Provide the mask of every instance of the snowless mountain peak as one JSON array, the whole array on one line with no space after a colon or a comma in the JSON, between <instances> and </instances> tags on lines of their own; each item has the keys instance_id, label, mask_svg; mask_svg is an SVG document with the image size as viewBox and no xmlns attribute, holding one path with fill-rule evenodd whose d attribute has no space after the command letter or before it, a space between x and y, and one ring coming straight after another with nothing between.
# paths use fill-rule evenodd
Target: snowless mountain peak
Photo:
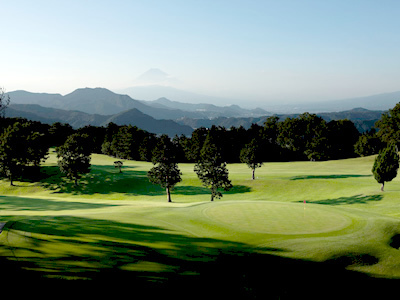
<instances>
[{"instance_id":1,"label":"snowless mountain peak","mask_svg":"<svg viewBox=\"0 0 400 300\"><path fill-rule=\"evenodd\" d=\"M157 68L152 68L147 71L141 75L136 78L135 83L135 84L140 85L168 85L169 81L172 79L170 75Z\"/></svg>"}]
</instances>

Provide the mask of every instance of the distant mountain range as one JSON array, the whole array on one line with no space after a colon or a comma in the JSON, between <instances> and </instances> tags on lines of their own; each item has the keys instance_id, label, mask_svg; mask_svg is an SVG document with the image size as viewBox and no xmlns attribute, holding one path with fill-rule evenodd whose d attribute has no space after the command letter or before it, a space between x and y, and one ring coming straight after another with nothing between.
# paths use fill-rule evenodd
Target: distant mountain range
<instances>
[{"instance_id":1,"label":"distant mountain range","mask_svg":"<svg viewBox=\"0 0 400 300\"><path fill-rule=\"evenodd\" d=\"M262 125L267 117L273 114L260 108L252 109L244 109L236 105L224 106L218 106L211 104L200 104L184 103L162 98L151 101L142 101L133 99L126 95L121 95L103 88L83 88L66 95L56 94L34 93L23 91L16 91L8 93L11 99L11 104L7 112L7 116L14 117L22 117L51 124L55 122L69 123L76 128L88 125L99 126L106 126L110 121L120 125L131 124L153 133L160 134L164 133L172 136L176 134L190 135L193 130L200 127L222 126L226 128L242 126L248 128L254 123ZM354 121L360 132L371 128L376 120L380 118L383 110L370 110L363 108L356 108L337 112L316 113L326 120L348 119ZM391 100L395 95L390 96L386 95L384 102L389 106L389 99L393 104L388 107L394 107L395 101ZM296 117L299 113L294 114L277 114L282 119L289 117ZM377 96L371 96L370 101L377 100ZM361 101L356 99L354 103Z\"/></svg>"},{"instance_id":2,"label":"distant mountain range","mask_svg":"<svg viewBox=\"0 0 400 300\"><path fill-rule=\"evenodd\" d=\"M397 92L386 93L354 98L336 100L316 102L304 103L288 105L276 105L270 109L274 111L280 111L286 113L301 113L307 111L311 113L332 112L343 111L350 110L355 108L360 107L370 110L378 110L385 111L394 107L398 103L400 102L400 91L395 91Z\"/></svg>"},{"instance_id":3,"label":"distant mountain range","mask_svg":"<svg viewBox=\"0 0 400 300\"><path fill-rule=\"evenodd\" d=\"M373 111L361 108L356 108L348 111L325 113L318 113L316 114L328 122L332 120L336 120L347 119L352 121L360 132L364 132L371 129L374 125L376 121L380 119L383 111ZM180 124L189 126L193 128L205 127L209 128L213 125L225 127L226 128L242 126L247 129L253 124L263 125L268 116L261 117L237 118L229 117L231 118L221 117L213 119L196 119L184 118L176 121ZM280 119L282 121L288 117L293 118L297 117L300 115L298 114L276 114Z\"/></svg>"},{"instance_id":4,"label":"distant mountain range","mask_svg":"<svg viewBox=\"0 0 400 300\"><path fill-rule=\"evenodd\" d=\"M247 110L234 105L221 107L209 104L187 104L161 99L154 101L141 101L133 99L126 95L121 95L104 88L83 88L75 90L71 93L64 96L57 94L33 93L25 91L16 91L8 93L13 104L36 104L41 106L69 110L76 110L92 114L108 115L115 114L131 109L135 108L148 115L156 119L175 119L187 117L192 118L213 118L222 116L227 117L237 116L238 117L260 116L270 114L264 110L260 109ZM190 109L184 109L190 106Z\"/></svg>"},{"instance_id":5,"label":"distant mountain range","mask_svg":"<svg viewBox=\"0 0 400 300\"><path fill-rule=\"evenodd\" d=\"M48 124L52 124L56 122L67 123L76 128L84 127L88 125L97 126L107 126L108 123L112 122L118 125L129 125L136 126L149 132L159 134L166 134L171 136L178 135L190 135L194 130L189 126L179 124L171 120L158 120L141 112L134 108L117 114L111 115L88 114L80 111L65 110L45 107L35 104L11 104L6 113L7 117L22 117L30 120L39 121Z\"/></svg>"}]
</instances>

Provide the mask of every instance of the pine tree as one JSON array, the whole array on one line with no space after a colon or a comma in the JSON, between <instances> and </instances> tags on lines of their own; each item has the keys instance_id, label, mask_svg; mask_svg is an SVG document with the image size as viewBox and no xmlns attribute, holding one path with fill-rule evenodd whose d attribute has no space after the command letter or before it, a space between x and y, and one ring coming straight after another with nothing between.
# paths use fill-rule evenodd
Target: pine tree
<instances>
[{"instance_id":1,"label":"pine tree","mask_svg":"<svg viewBox=\"0 0 400 300\"><path fill-rule=\"evenodd\" d=\"M375 160L372 171L377 182L382 184L381 191L384 191L384 186L385 182L389 182L397 176L397 172L399 167L399 156L397 152L397 147L393 144L380 151L378 155Z\"/></svg>"}]
</instances>

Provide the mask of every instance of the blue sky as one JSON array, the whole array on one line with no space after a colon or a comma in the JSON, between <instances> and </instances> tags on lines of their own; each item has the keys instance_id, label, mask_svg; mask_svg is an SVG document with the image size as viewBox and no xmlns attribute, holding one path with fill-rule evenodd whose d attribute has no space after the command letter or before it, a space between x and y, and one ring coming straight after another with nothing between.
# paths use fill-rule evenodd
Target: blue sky
<instances>
[{"instance_id":1,"label":"blue sky","mask_svg":"<svg viewBox=\"0 0 400 300\"><path fill-rule=\"evenodd\" d=\"M370 95L400 90L400 17L400 0L274 0L228 0L166 0L126 1L82 0L56 1L0 0L1 13L0 86L9 91L20 89L31 91L66 94L79 87L104 87L112 90L125 88L135 84L135 78L151 68L158 68L179 80L179 88L210 95L261 103L320 101Z\"/></svg>"}]
</instances>

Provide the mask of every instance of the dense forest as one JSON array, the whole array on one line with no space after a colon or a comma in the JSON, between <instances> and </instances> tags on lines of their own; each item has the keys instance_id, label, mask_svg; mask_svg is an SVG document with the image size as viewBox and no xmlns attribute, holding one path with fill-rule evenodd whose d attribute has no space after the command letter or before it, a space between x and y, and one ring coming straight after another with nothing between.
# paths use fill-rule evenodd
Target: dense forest
<instances>
[{"instance_id":1,"label":"dense forest","mask_svg":"<svg viewBox=\"0 0 400 300\"><path fill-rule=\"evenodd\" d=\"M288 118L282 121L277 117L268 117L262 126L254 124L248 129L241 127L232 127L228 129L220 126L213 126L209 128L201 127L195 130L190 137L182 135L172 138L178 162L197 162L200 157L200 152L208 135L211 136L217 145L223 159L228 163L236 163L241 162L240 156L241 150L254 141L257 145L259 158L264 162L277 161L310 160L319 160L342 159L378 153L383 146L375 130L360 135L353 122L347 120L331 121L327 122L314 114L305 113L295 118ZM153 150L160 137L133 126L119 126L110 122L107 127L98 127L88 126L78 129L77 133L88 134L91 140L92 153L101 153L123 159L151 161ZM50 133L58 132L58 141L62 142L73 130L65 124L56 123L50 126Z\"/></svg>"},{"instance_id":2,"label":"dense forest","mask_svg":"<svg viewBox=\"0 0 400 300\"><path fill-rule=\"evenodd\" d=\"M177 160L181 162L195 162L199 159L200 151L207 137L212 136L218 147L224 160L229 163L241 162L240 153L245 146L255 141L262 161L324 160L341 159L378 153L382 146L382 142L374 130L360 135L353 122L348 120L326 121L314 114L305 113L297 117L286 119L282 121L277 117L268 117L262 126L254 124L248 129L241 127L232 127L228 129L220 126L213 126L209 128L202 127L195 130L191 136L175 136L172 140L175 147ZM23 127L24 133L19 133L23 141L21 147L35 147L40 144L45 148L61 146L69 136L75 133L80 134L85 134L89 140L87 146L92 153L100 153L123 159L151 161L153 150L160 138L157 134L150 133L134 126L121 126L110 122L107 127L87 126L75 130L68 124L58 122L51 125L19 118L2 118L0 122L1 132L6 132L8 127L13 127L17 130L16 123ZM32 144L23 142L32 140Z\"/></svg>"}]
</instances>

